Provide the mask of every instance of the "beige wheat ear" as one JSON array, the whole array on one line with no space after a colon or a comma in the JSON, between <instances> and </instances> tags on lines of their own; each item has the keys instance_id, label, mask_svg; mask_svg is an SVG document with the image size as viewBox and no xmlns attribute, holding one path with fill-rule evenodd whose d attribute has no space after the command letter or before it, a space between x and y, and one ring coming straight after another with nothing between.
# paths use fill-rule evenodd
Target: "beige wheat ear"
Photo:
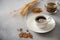
<instances>
[{"instance_id":1,"label":"beige wheat ear","mask_svg":"<svg viewBox=\"0 0 60 40\"><path fill-rule=\"evenodd\" d=\"M32 1L26 4L24 4L24 5L19 11L19 12L21 15L25 15L27 13L28 9L34 6L37 2L37 0L30 0Z\"/></svg>"}]
</instances>

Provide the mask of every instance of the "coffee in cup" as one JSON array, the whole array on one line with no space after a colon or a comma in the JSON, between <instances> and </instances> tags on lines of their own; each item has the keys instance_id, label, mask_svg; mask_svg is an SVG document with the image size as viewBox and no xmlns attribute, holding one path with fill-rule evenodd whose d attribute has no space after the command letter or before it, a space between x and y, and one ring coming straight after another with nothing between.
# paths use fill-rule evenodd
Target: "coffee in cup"
<instances>
[{"instance_id":1,"label":"coffee in cup","mask_svg":"<svg viewBox=\"0 0 60 40\"><path fill-rule=\"evenodd\" d=\"M35 19L36 25L40 28L45 28L46 27L48 22L46 16L40 15L42 16L37 16Z\"/></svg>"},{"instance_id":2,"label":"coffee in cup","mask_svg":"<svg viewBox=\"0 0 60 40\"><path fill-rule=\"evenodd\" d=\"M47 11L53 14L54 13L56 13L57 9L57 4L54 2L48 2L45 6Z\"/></svg>"},{"instance_id":3,"label":"coffee in cup","mask_svg":"<svg viewBox=\"0 0 60 40\"><path fill-rule=\"evenodd\" d=\"M35 22L42 23L46 22L46 18L43 16L38 16L38 18L37 16L35 20L37 21Z\"/></svg>"}]
</instances>

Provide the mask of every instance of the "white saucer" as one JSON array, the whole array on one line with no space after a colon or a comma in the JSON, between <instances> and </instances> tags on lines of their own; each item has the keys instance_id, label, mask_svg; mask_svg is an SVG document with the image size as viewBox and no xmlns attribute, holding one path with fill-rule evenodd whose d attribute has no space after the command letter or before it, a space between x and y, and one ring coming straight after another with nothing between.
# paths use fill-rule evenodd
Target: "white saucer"
<instances>
[{"instance_id":1,"label":"white saucer","mask_svg":"<svg viewBox=\"0 0 60 40\"><path fill-rule=\"evenodd\" d=\"M40 29L39 27L37 27L34 21L35 18L40 15L34 15L29 18L28 18L28 20L27 20L27 26L31 30L38 33L46 33L54 29L55 28L55 22L54 19L51 17L51 21L48 23L47 28L44 29ZM50 16L46 15L47 17L50 17ZM40 14L41 15L41 14ZM44 15L45 15L45 14Z\"/></svg>"}]
</instances>

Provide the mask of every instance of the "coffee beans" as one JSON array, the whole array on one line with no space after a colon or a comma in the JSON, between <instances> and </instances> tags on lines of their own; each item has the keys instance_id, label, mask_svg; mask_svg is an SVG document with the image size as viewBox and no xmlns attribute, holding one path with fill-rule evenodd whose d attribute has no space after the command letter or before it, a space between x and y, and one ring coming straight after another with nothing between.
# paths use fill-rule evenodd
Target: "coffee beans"
<instances>
[{"instance_id":1,"label":"coffee beans","mask_svg":"<svg viewBox=\"0 0 60 40\"><path fill-rule=\"evenodd\" d=\"M28 37L30 38L34 38L33 37L31 33L28 33Z\"/></svg>"},{"instance_id":2,"label":"coffee beans","mask_svg":"<svg viewBox=\"0 0 60 40\"><path fill-rule=\"evenodd\" d=\"M38 13L42 12L42 9L40 8L33 8L32 11L34 13Z\"/></svg>"},{"instance_id":3,"label":"coffee beans","mask_svg":"<svg viewBox=\"0 0 60 40\"><path fill-rule=\"evenodd\" d=\"M33 35L29 32L28 28L25 33L21 27L19 30L18 28L19 33L19 37L22 38L33 38Z\"/></svg>"},{"instance_id":4,"label":"coffee beans","mask_svg":"<svg viewBox=\"0 0 60 40\"><path fill-rule=\"evenodd\" d=\"M23 32L21 32L20 34L19 32L19 37L21 37L22 39L23 35Z\"/></svg>"},{"instance_id":5,"label":"coffee beans","mask_svg":"<svg viewBox=\"0 0 60 40\"><path fill-rule=\"evenodd\" d=\"M23 29L21 27L20 29L16 29L19 31L23 31Z\"/></svg>"},{"instance_id":6,"label":"coffee beans","mask_svg":"<svg viewBox=\"0 0 60 40\"><path fill-rule=\"evenodd\" d=\"M28 32L29 32L29 30L25 30Z\"/></svg>"}]
</instances>

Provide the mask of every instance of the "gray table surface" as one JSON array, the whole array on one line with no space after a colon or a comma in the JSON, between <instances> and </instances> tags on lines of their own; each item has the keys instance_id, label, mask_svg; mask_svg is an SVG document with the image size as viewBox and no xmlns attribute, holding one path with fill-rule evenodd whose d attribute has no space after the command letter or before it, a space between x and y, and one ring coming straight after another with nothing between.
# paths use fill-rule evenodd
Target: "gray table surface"
<instances>
[{"instance_id":1,"label":"gray table surface","mask_svg":"<svg viewBox=\"0 0 60 40\"><path fill-rule=\"evenodd\" d=\"M49 1L59 1L59 0L39 0L39 3L35 7L43 7L42 9L44 10L43 13L53 17L55 19L56 22L56 26L54 30L48 33L45 33L45 34L38 34L38 33L33 32L30 30L30 32L32 33L33 36L33 39L30 39L30 38L19 38L17 29L21 26L24 29L24 31L28 28L26 27L26 21L28 17L29 17L35 14L32 14L31 12L28 12L28 14L24 17L20 15L16 12L14 13L13 10L16 10L22 7L22 6L24 3L30 1L30 0L0 0L0 40L60 40L60 11L57 12L55 15L51 15L47 12L44 9L46 8L44 8L44 5L46 2L49 2ZM13 13L11 14L12 11ZM16 14L15 13L16 13Z\"/></svg>"}]
</instances>

